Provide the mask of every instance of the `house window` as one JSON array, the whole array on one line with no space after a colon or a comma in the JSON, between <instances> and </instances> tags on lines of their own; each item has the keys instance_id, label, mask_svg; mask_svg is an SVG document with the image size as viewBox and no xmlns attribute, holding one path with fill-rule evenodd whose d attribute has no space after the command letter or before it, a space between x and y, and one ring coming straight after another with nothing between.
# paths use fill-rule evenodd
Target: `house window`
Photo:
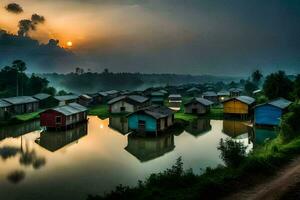
<instances>
[{"instance_id":1,"label":"house window","mask_svg":"<svg viewBox=\"0 0 300 200\"><path fill-rule=\"evenodd\" d=\"M126 109L123 105L121 108L120 106L120 111L123 112L127 111L126 110Z\"/></svg>"},{"instance_id":2,"label":"house window","mask_svg":"<svg viewBox=\"0 0 300 200\"><path fill-rule=\"evenodd\" d=\"M61 124L62 122L62 117L60 116L56 116L56 124Z\"/></svg>"}]
</instances>

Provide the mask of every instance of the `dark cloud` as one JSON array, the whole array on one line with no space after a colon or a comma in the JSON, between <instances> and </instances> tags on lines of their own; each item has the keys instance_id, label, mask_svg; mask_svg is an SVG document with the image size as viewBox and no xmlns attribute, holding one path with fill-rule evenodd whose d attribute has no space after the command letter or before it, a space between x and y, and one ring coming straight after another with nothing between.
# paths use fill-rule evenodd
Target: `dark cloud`
<instances>
[{"instance_id":1,"label":"dark cloud","mask_svg":"<svg viewBox=\"0 0 300 200\"><path fill-rule=\"evenodd\" d=\"M5 9L9 12L17 14L19 14L23 12L23 9L19 4L15 3L12 3L8 4L6 7L5 5Z\"/></svg>"},{"instance_id":2,"label":"dark cloud","mask_svg":"<svg viewBox=\"0 0 300 200\"><path fill-rule=\"evenodd\" d=\"M24 60L27 64L29 72L66 72L74 69L79 66L83 66L81 60L74 54L70 51L65 49L58 46L59 40L50 39L47 44L41 44L36 40L30 38L17 35L10 34L4 31L5 30L0 31L0 52L1 50L0 59L0 68L12 62L13 60L20 59Z\"/></svg>"},{"instance_id":3,"label":"dark cloud","mask_svg":"<svg viewBox=\"0 0 300 200\"><path fill-rule=\"evenodd\" d=\"M45 21L45 17L37 14L33 14L31 18L31 21L35 24L44 23Z\"/></svg>"}]
</instances>

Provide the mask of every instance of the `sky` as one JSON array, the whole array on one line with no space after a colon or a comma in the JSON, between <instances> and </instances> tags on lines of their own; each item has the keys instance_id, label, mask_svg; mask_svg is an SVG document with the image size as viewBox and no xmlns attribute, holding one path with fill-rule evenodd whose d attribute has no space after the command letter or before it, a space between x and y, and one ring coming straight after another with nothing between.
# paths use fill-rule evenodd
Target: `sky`
<instances>
[{"instance_id":1,"label":"sky","mask_svg":"<svg viewBox=\"0 0 300 200\"><path fill-rule=\"evenodd\" d=\"M48 46L43 46L42 56L36 52L40 52L40 47L35 51L36 47L28 47L22 43L23 50L16 54L26 60L30 65L29 70L40 72L65 72L72 71L76 67L80 67L94 71L103 71L104 67L114 72L173 73L181 74L246 75L259 68L264 72L268 73L282 69L290 73L300 73L300 1L296 0L178 0L34 0L0 0L0 28L16 35L18 31L18 22L22 19L30 19L31 15L35 13L45 17L45 22L37 25L35 30L29 31L28 36L42 44L48 44L49 39L59 40L58 45L63 48L53 50ZM7 63L16 55L13 42L8 43L0 38L0 53L6 51L5 57L0 55L0 65ZM6 11L5 6L10 3L18 3L24 11L18 14ZM69 40L73 43L72 47L66 45ZM34 52L29 54L27 49Z\"/></svg>"}]
</instances>

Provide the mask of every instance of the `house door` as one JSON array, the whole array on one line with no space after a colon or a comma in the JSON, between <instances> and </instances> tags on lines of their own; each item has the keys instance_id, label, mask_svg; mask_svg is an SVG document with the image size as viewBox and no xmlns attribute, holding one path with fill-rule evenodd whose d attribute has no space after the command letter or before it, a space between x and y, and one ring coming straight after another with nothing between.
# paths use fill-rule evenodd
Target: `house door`
<instances>
[{"instance_id":1,"label":"house door","mask_svg":"<svg viewBox=\"0 0 300 200\"><path fill-rule=\"evenodd\" d=\"M193 108L192 111L193 114L197 114L198 109L197 108Z\"/></svg>"},{"instance_id":2,"label":"house door","mask_svg":"<svg viewBox=\"0 0 300 200\"><path fill-rule=\"evenodd\" d=\"M146 129L146 122L143 120L139 120L138 123L138 132L144 133Z\"/></svg>"}]
</instances>

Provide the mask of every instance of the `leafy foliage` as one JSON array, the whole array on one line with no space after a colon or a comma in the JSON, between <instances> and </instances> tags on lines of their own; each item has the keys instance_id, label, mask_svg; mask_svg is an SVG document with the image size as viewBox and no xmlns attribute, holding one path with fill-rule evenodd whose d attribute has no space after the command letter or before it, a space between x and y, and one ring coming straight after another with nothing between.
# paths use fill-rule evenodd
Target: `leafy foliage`
<instances>
[{"instance_id":1,"label":"leafy foliage","mask_svg":"<svg viewBox=\"0 0 300 200\"><path fill-rule=\"evenodd\" d=\"M284 71L279 71L275 73L273 73L267 76L263 87L264 89L265 95L270 99L281 97L290 99L290 93L292 92L293 88L293 83L287 76Z\"/></svg>"},{"instance_id":2,"label":"leafy foliage","mask_svg":"<svg viewBox=\"0 0 300 200\"><path fill-rule=\"evenodd\" d=\"M226 139L225 142L222 138L219 143L218 150L222 151L220 156L228 167L235 167L239 166L241 162L245 159L246 155L246 146L239 142L237 142L231 139Z\"/></svg>"},{"instance_id":3,"label":"leafy foliage","mask_svg":"<svg viewBox=\"0 0 300 200\"><path fill-rule=\"evenodd\" d=\"M300 136L300 125L299 121L300 117L300 106L299 104L295 104L290 108L290 112L284 115L282 119L281 126L281 136L282 136L284 140L288 141L296 137Z\"/></svg>"}]
</instances>

